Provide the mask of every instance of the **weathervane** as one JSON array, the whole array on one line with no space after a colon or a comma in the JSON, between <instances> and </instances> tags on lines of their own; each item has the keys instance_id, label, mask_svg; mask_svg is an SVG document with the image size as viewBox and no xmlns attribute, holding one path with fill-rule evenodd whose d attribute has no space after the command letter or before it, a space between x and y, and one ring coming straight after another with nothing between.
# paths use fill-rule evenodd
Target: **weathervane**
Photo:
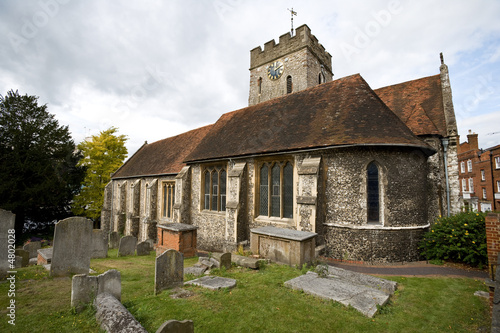
<instances>
[{"instance_id":1,"label":"weathervane","mask_svg":"<svg viewBox=\"0 0 500 333\"><path fill-rule=\"evenodd\" d=\"M293 37L293 18L294 14L296 16L297 14L298 13L293 10L293 7L290 9L287 10L290 11L291 15L291 34Z\"/></svg>"}]
</instances>

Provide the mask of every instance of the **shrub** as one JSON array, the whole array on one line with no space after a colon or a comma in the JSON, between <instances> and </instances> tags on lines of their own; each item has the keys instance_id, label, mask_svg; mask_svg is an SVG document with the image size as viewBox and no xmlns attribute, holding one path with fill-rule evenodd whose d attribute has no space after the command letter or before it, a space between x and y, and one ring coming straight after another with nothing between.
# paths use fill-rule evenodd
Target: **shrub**
<instances>
[{"instance_id":1,"label":"shrub","mask_svg":"<svg viewBox=\"0 0 500 333\"><path fill-rule=\"evenodd\" d=\"M487 263L487 247L486 242L485 219L486 214L478 212L467 212L458 214L448 217L441 217L437 219L434 225L432 225L430 231L425 234L423 239L419 245L421 250L421 254L429 260L445 260L455 262L460 262L481 267Z\"/></svg>"}]
</instances>

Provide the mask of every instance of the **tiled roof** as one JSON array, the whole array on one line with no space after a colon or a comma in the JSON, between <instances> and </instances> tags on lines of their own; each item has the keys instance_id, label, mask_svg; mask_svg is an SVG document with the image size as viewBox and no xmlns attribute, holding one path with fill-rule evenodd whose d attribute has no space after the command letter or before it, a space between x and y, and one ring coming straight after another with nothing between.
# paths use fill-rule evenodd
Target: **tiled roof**
<instances>
[{"instance_id":1,"label":"tiled roof","mask_svg":"<svg viewBox=\"0 0 500 333\"><path fill-rule=\"evenodd\" d=\"M182 162L186 157L208 132L212 125L208 125L173 137L168 138L149 144L144 145L113 174L112 179L152 175L175 174L179 172L185 164Z\"/></svg>"},{"instance_id":2,"label":"tiled roof","mask_svg":"<svg viewBox=\"0 0 500 333\"><path fill-rule=\"evenodd\" d=\"M201 142L184 161L189 162L251 155L256 154L282 152L304 149L349 145L404 145L418 147L428 150L432 150L429 146L416 136L412 132L381 100L360 75L356 74L308 89L225 114L216 122Z\"/></svg>"},{"instance_id":3,"label":"tiled roof","mask_svg":"<svg viewBox=\"0 0 500 333\"><path fill-rule=\"evenodd\" d=\"M446 124L444 112L441 86L440 75L436 75L389 86L374 90L382 100L416 135L439 135L446 136Z\"/></svg>"}]
</instances>

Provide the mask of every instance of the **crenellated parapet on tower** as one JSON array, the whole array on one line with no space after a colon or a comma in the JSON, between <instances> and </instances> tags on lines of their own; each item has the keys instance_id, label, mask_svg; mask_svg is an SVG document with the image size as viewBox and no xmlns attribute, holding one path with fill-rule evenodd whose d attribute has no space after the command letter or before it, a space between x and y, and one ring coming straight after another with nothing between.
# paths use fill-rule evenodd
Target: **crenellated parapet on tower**
<instances>
[{"instance_id":1,"label":"crenellated parapet on tower","mask_svg":"<svg viewBox=\"0 0 500 333\"><path fill-rule=\"evenodd\" d=\"M249 106L289 93L296 92L332 80L333 76L332 67L332 57L325 48L311 32L310 28L306 24L296 28L294 37L289 32L281 35L277 45L274 39L264 44L264 50L259 46L250 51L250 83Z\"/></svg>"}]
</instances>

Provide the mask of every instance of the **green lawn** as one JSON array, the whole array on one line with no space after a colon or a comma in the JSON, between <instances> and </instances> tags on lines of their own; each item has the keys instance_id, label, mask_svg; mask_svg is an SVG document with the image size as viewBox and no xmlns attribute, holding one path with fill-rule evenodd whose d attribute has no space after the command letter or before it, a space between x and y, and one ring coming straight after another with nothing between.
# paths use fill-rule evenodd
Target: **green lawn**
<instances>
[{"instance_id":1,"label":"green lawn","mask_svg":"<svg viewBox=\"0 0 500 333\"><path fill-rule=\"evenodd\" d=\"M122 284L122 302L149 332L154 332L165 321L171 319L183 320L191 318L194 322L196 332L417 332L466 332L489 331L490 324L487 301L472 294L478 290L487 290L483 281L461 278L421 278L387 277L399 283L398 289L388 305L384 306L374 318L366 318L355 310L330 301L326 301L283 287L284 282L301 274L300 270L286 266L270 264L260 271L234 267L228 271L218 270L214 274L237 279L237 287L230 291L211 291L196 287L186 287L195 294L185 299L173 299L169 297L170 291L165 291L154 297L154 254L142 257L116 257L116 250L110 250L108 259L93 259L90 266L99 273L115 268L121 272ZM76 315L70 306L71 282L69 278L50 278L43 268L37 266L18 269L16 289L16 326L9 325L7 314L9 283L0 283L0 332L100 332L91 307ZM197 257L185 260L186 267L197 263Z\"/></svg>"}]
</instances>

